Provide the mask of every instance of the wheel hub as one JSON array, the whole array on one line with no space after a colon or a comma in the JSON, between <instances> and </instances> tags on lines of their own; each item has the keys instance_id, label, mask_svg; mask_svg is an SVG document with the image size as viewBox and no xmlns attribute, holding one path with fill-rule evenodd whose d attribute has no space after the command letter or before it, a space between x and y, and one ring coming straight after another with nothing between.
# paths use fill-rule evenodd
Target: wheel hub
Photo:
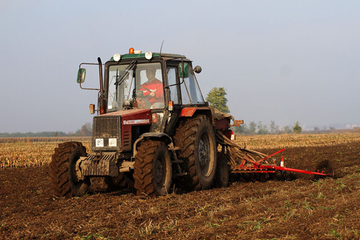
<instances>
[{"instance_id":1,"label":"wheel hub","mask_svg":"<svg viewBox=\"0 0 360 240\"><path fill-rule=\"evenodd\" d=\"M206 175L209 167L210 157L210 145L208 137L206 134L203 134L200 139L199 144L199 160L200 166L204 175Z\"/></svg>"}]
</instances>

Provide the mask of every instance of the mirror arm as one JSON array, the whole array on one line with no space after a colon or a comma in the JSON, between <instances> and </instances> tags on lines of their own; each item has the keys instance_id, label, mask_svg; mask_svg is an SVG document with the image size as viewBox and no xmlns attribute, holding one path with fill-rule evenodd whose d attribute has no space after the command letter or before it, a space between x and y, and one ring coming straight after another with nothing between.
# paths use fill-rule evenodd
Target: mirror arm
<instances>
[{"instance_id":1,"label":"mirror arm","mask_svg":"<svg viewBox=\"0 0 360 240\"><path fill-rule=\"evenodd\" d=\"M100 110L100 114L104 114L105 113L106 99L105 101L104 86L103 77L102 64L101 59L102 58L98 57L99 71L100 88L100 104L99 106Z\"/></svg>"},{"instance_id":2,"label":"mirror arm","mask_svg":"<svg viewBox=\"0 0 360 240\"><path fill-rule=\"evenodd\" d=\"M82 87L81 81L80 83L79 81L79 85L81 89L86 90L93 90L100 91L100 89L98 88L90 88ZM79 66L79 71L82 67L82 65L98 65L98 63L81 63Z\"/></svg>"}]
</instances>

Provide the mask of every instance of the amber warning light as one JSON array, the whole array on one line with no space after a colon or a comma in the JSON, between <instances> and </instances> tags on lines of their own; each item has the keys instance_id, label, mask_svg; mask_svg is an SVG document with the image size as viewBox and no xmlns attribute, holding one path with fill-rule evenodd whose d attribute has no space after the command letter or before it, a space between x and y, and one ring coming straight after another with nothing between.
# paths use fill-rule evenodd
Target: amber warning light
<instances>
[{"instance_id":1,"label":"amber warning light","mask_svg":"<svg viewBox=\"0 0 360 240\"><path fill-rule=\"evenodd\" d=\"M173 109L173 101L169 101L168 103L169 109L169 111L172 111Z\"/></svg>"},{"instance_id":2,"label":"amber warning light","mask_svg":"<svg viewBox=\"0 0 360 240\"><path fill-rule=\"evenodd\" d=\"M130 48L129 50L129 54L134 54L134 48Z\"/></svg>"}]
</instances>

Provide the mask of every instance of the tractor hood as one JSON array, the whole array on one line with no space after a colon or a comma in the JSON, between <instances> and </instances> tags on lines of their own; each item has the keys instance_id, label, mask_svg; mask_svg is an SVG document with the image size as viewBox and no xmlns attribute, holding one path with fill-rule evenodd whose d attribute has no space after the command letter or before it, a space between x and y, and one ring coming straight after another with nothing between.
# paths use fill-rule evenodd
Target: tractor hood
<instances>
[{"instance_id":1,"label":"tractor hood","mask_svg":"<svg viewBox=\"0 0 360 240\"><path fill-rule=\"evenodd\" d=\"M149 117L150 115L150 109L132 109L130 110L120 110L115 112L105 113L107 114L102 114L102 116L120 116L125 117L137 115L142 115L148 113Z\"/></svg>"},{"instance_id":2,"label":"tractor hood","mask_svg":"<svg viewBox=\"0 0 360 240\"><path fill-rule=\"evenodd\" d=\"M105 114L100 115L94 117L93 126L93 132L92 151L127 151L131 150L132 137L131 132L132 127L136 126L145 125L151 125L151 109L133 109L131 110L122 110Z\"/></svg>"}]
</instances>

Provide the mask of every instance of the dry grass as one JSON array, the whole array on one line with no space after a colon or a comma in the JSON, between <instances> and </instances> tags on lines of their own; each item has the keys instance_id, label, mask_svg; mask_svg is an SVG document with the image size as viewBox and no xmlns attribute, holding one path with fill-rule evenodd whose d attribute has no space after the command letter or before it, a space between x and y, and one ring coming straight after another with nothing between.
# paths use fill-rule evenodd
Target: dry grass
<instances>
[{"instance_id":1,"label":"dry grass","mask_svg":"<svg viewBox=\"0 0 360 240\"><path fill-rule=\"evenodd\" d=\"M59 142L68 141L82 141L88 152L91 152L91 138L68 138L0 138L0 169L18 167L24 167L48 165L50 163L52 155ZM237 143L241 146L245 146L249 149L262 149L285 148L297 147L326 146L339 144L343 143L360 142L360 133L341 133L339 134L301 134L267 135L245 136L237 136Z\"/></svg>"},{"instance_id":2,"label":"dry grass","mask_svg":"<svg viewBox=\"0 0 360 240\"><path fill-rule=\"evenodd\" d=\"M301 147L322 146L328 146L340 144L356 142L360 142L360 132L358 133L339 133L317 134L293 134L271 135L265 135L243 136L238 136L236 141L238 145L243 146L250 149L265 149Z\"/></svg>"},{"instance_id":3,"label":"dry grass","mask_svg":"<svg viewBox=\"0 0 360 240\"><path fill-rule=\"evenodd\" d=\"M79 141L82 139L76 138L57 139L51 138L12 138L6 139L4 138L0 140L0 169L18 167L23 167L38 166L47 165L50 163L52 154L59 143L65 140L68 141ZM87 149L89 153L91 149L91 142L89 138L85 138L85 141L82 141L84 145Z\"/></svg>"}]
</instances>

